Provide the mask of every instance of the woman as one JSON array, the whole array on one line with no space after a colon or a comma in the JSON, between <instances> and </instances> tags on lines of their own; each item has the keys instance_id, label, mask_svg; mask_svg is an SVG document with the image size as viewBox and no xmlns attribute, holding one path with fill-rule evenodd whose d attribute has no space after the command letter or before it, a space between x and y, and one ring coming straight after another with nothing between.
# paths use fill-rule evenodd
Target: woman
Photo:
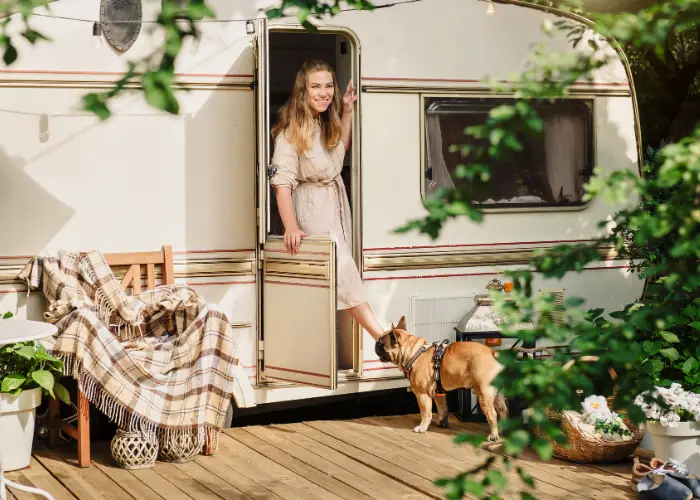
<instances>
[{"instance_id":1,"label":"woman","mask_svg":"<svg viewBox=\"0 0 700 500\"><path fill-rule=\"evenodd\" d=\"M284 240L287 251L297 253L302 238L308 235L330 235L337 247L337 288L338 310L346 310L376 341L384 333L364 296L362 282L351 252L351 235L352 227L347 193L340 175L346 150L350 147L353 104L357 100L351 80L342 98L334 70L325 62L314 60L304 64L297 74L290 98L281 111L280 120L272 130L276 142L272 164L277 169L270 182L275 188L279 212L285 229Z\"/></svg>"}]
</instances>

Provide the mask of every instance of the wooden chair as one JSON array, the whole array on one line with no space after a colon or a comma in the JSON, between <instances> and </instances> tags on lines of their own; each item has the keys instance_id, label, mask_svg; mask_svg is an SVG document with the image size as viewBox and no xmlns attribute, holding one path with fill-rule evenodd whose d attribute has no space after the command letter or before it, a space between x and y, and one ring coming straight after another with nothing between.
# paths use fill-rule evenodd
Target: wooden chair
<instances>
[{"instance_id":1,"label":"wooden chair","mask_svg":"<svg viewBox=\"0 0 700 500\"><path fill-rule=\"evenodd\" d=\"M170 246L163 246L161 251L149 252L120 253L104 254L107 263L112 269L124 266L128 268L120 284L126 292L130 286L135 294L142 292L142 281L141 266L146 266L146 275L147 289L155 288L156 284L156 264L162 267L162 284L170 285L174 283L174 272L172 250ZM78 441L78 466L87 468L90 464L90 408L88 399L78 390L78 404L77 425L63 421L60 416L60 401L56 399L49 399L49 413L50 423L49 443L50 447L58 447L60 440L59 434L61 430ZM205 450L206 454L211 454L214 450Z\"/></svg>"}]
</instances>

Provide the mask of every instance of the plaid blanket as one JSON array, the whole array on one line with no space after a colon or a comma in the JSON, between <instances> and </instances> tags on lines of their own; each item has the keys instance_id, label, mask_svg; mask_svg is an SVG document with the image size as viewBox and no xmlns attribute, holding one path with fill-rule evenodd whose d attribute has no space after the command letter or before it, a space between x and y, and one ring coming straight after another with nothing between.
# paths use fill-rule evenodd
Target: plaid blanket
<instances>
[{"instance_id":1,"label":"plaid blanket","mask_svg":"<svg viewBox=\"0 0 700 500\"><path fill-rule=\"evenodd\" d=\"M32 289L42 289L49 303L46 319L58 327L58 334L42 342L51 353L64 361L65 374L74 377L88 400L124 430L143 432L169 442L193 439L216 448L220 428L232 397L240 408L256 405L249 380L234 354L234 333L225 315L206 302L187 285L163 285L133 296L127 296L100 252L75 253L59 252L57 256L37 256L18 275Z\"/></svg>"}]
</instances>

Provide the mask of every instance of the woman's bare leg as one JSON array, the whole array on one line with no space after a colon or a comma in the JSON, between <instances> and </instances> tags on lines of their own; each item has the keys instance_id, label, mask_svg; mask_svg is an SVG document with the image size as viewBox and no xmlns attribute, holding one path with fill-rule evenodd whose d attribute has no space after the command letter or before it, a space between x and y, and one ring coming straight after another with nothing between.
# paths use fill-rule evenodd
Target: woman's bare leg
<instances>
[{"instance_id":1,"label":"woman's bare leg","mask_svg":"<svg viewBox=\"0 0 700 500\"><path fill-rule=\"evenodd\" d=\"M354 307L347 309L348 313L376 340L380 338L385 333L379 324L377 319L368 303L365 302Z\"/></svg>"}]
</instances>

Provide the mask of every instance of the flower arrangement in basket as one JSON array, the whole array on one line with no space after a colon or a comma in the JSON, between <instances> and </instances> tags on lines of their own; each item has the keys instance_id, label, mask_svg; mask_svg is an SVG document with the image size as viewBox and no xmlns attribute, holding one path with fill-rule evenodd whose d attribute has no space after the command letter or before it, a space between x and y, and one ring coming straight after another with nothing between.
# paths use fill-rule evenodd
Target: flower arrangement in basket
<instances>
[{"instance_id":1,"label":"flower arrangement in basket","mask_svg":"<svg viewBox=\"0 0 700 500\"><path fill-rule=\"evenodd\" d=\"M612 403L618 390L615 385L613 396L607 397L595 395L588 396L582 403L581 411L567 410L560 412L547 411L549 418L561 423L561 429L566 436L568 441L566 445L562 445L553 440L547 438L553 447L553 456L579 463L599 463L619 461L626 458L633 453L638 446L644 434L644 425L636 425L624 415L621 416L612 411ZM610 368L609 372L614 382L617 377L615 371Z\"/></svg>"}]
</instances>

